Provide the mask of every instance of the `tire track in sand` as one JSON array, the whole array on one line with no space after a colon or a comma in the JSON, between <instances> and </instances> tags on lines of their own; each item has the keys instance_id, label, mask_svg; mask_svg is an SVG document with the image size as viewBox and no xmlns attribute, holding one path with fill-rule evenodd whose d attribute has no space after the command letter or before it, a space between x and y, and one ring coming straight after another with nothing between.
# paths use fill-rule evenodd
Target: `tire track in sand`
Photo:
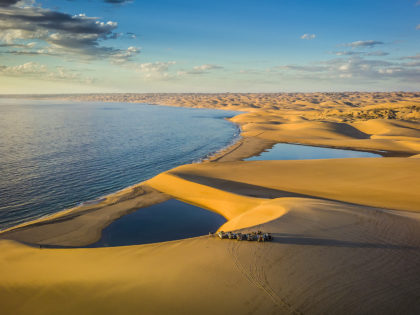
<instances>
[{"instance_id":1,"label":"tire track in sand","mask_svg":"<svg viewBox=\"0 0 420 315\"><path fill-rule=\"evenodd\" d=\"M271 287L268 281L264 266L260 262L259 255L257 255L257 251L254 246L251 254L253 258L252 264L248 266L244 266L240 261L239 256L239 242L230 242L228 248L229 256L233 261L236 267L245 277L250 283L256 287L264 292L273 302L279 309L280 313L284 313L298 315L302 314L299 310L292 308L294 307L283 298L278 295ZM246 244L252 246L257 244Z\"/></svg>"}]
</instances>

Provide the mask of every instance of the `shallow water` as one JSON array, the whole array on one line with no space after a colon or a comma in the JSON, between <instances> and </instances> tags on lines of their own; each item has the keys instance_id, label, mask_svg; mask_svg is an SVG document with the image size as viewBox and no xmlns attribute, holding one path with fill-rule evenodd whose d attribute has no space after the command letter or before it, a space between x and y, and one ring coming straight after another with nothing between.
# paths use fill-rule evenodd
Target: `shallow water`
<instances>
[{"instance_id":1,"label":"shallow water","mask_svg":"<svg viewBox=\"0 0 420 315\"><path fill-rule=\"evenodd\" d=\"M140 209L130 214L126 215L115 221L102 231L102 238L97 242L87 247L94 247L117 246L141 244L161 242L189 238L204 235L210 232L214 233L222 224L226 222L225 218L218 214L174 199Z\"/></svg>"},{"instance_id":2,"label":"shallow water","mask_svg":"<svg viewBox=\"0 0 420 315\"><path fill-rule=\"evenodd\" d=\"M357 151L349 150L345 150L311 146L292 144L280 143L273 146L274 147L262 153L258 156L255 156L244 160L247 161L272 160L293 160L316 159L352 158L379 157L382 155L366 152Z\"/></svg>"},{"instance_id":3,"label":"shallow water","mask_svg":"<svg viewBox=\"0 0 420 315\"><path fill-rule=\"evenodd\" d=\"M55 101L37 101L0 99L0 229L53 213L108 194L145 180L174 167L196 161L230 144L239 135L238 127L223 118L234 116L236 112L123 103L75 103Z\"/></svg>"}]
</instances>

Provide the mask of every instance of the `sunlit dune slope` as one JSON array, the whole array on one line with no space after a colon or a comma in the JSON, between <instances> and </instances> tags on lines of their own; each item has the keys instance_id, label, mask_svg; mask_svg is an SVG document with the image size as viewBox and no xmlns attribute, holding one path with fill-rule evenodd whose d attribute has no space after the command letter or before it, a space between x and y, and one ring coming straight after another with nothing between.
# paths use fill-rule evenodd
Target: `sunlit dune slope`
<instances>
[{"instance_id":1,"label":"sunlit dune slope","mask_svg":"<svg viewBox=\"0 0 420 315\"><path fill-rule=\"evenodd\" d=\"M418 159L395 158L359 158L355 159L285 161L268 161L205 163L182 166L161 174L147 182L156 189L190 202L201 205L222 213L229 219L245 211L235 204L239 204L249 209L255 208L255 201L247 199L242 202L241 198L250 193L257 193L261 187L269 189L271 194L281 196L282 192L297 194L377 207L414 211L420 211L420 183L419 179L420 165ZM230 191L229 195L226 190Z\"/></svg>"}]
</instances>

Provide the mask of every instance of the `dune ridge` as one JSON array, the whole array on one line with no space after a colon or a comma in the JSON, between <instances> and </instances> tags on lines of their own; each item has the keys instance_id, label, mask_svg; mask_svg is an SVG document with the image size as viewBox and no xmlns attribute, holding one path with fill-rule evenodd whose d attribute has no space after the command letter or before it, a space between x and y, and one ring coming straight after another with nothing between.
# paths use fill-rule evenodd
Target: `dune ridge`
<instances>
[{"instance_id":1,"label":"dune ridge","mask_svg":"<svg viewBox=\"0 0 420 315\"><path fill-rule=\"evenodd\" d=\"M42 249L24 245L11 240L0 239L0 304L6 313L21 314L129 314L133 313L158 314L211 314L244 313L269 314L420 314L420 182L419 93L350 93L235 94L127 94L52 96L75 100L124 101L158 103L165 105L233 109L247 111L230 119L241 126L242 140L203 163L182 166L163 173L139 185L137 190L132 188L95 206L90 222L101 221L101 214L109 218L147 202L149 193L157 201L172 197L218 212L229 220L219 229L250 231L261 230L272 233L275 241L264 244L223 240L207 236L155 244L91 249ZM297 143L382 152L384 158L295 161L266 161L244 162L240 160L270 147L277 142ZM42 232L44 241L52 234L50 241L84 242L91 237L82 220L73 226L74 234L60 234L63 229L59 224L73 223L70 211L50 224L51 231L32 230L31 223L21 228L28 240ZM20 230L0 234L0 238L18 239ZM81 211L79 220L90 213Z\"/></svg>"}]
</instances>

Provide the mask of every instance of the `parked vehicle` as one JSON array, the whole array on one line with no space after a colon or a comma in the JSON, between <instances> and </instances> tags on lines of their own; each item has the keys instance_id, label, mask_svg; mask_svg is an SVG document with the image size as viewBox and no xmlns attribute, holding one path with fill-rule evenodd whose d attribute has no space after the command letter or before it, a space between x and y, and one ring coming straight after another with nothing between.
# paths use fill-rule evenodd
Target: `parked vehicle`
<instances>
[{"instance_id":1,"label":"parked vehicle","mask_svg":"<svg viewBox=\"0 0 420 315\"><path fill-rule=\"evenodd\" d=\"M221 230L218 234L219 238L221 239L228 238L228 234L222 231Z\"/></svg>"},{"instance_id":2,"label":"parked vehicle","mask_svg":"<svg viewBox=\"0 0 420 315\"><path fill-rule=\"evenodd\" d=\"M236 239L236 233L230 232L227 233L229 239Z\"/></svg>"},{"instance_id":3,"label":"parked vehicle","mask_svg":"<svg viewBox=\"0 0 420 315\"><path fill-rule=\"evenodd\" d=\"M245 240L247 239L246 234L238 233L236 235L236 239L239 241Z\"/></svg>"},{"instance_id":4,"label":"parked vehicle","mask_svg":"<svg viewBox=\"0 0 420 315\"><path fill-rule=\"evenodd\" d=\"M256 241L260 242L271 241L273 238L270 233L264 233L261 231L253 232L249 233L233 232L227 232L221 231L217 233L217 235L220 239L235 239L239 241L245 240L250 241ZM214 235L210 233L209 233L209 235Z\"/></svg>"},{"instance_id":5,"label":"parked vehicle","mask_svg":"<svg viewBox=\"0 0 420 315\"><path fill-rule=\"evenodd\" d=\"M253 231L253 233L246 234L248 242L249 241L255 241L256 239L256 235Z\"/></svg>"}]
</instances>

